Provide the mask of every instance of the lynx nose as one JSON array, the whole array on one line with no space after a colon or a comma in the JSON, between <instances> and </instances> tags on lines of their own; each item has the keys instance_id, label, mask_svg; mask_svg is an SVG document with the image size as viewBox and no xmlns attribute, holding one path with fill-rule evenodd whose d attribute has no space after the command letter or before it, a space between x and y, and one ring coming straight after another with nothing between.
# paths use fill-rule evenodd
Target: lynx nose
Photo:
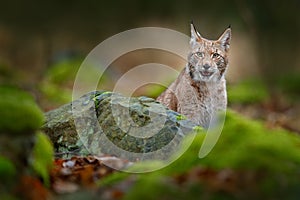
<instances>
[{"instance_id":1,"label":"lynx nose","mask_svg":"<svg viewBox=\"0 0 300 200\"><path fill-rule=\"evenodd\" d=\"M207 70L210 68L210 65L206 64L204 64L203 67L206 71Z\"/></svg>"}]
</instances>

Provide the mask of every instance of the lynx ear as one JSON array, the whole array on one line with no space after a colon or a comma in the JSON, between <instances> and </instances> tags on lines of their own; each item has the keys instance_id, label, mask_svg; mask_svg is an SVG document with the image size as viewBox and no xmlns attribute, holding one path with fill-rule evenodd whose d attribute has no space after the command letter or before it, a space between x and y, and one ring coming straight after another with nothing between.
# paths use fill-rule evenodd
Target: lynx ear
<instances>
[{"instance_id":1,"label":"lynx ear","mask_svg":"<svg viewBox=\"0 0 300 200\"><path fill-rule=\"evenodd\" d=\"M193 23L192 21L191 24L191 37L190 42L191 46L194 46L197 42L201 42L202 41L201 36L196 29L196 28Z\"/></svg>"},{"instance_id":2,"label":"lynx ear","mask_svg":"<svg viewBox=\"0 0 300 200\"><path fill-rule=\"evenodd\" d=\"M217 42L221 44L221 46L225 49L223 50L228 51L230 46L231 34L231 27L228 27L220 37L217 41Z\"/></svg>"}]
</instances>

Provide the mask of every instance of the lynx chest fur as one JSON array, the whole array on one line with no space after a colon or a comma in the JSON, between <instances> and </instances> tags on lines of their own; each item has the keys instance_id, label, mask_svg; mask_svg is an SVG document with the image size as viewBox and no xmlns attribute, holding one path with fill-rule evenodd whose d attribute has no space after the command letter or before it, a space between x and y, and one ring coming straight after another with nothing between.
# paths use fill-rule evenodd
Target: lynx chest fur
<instances>
[{"instance_id":1,"label":"lynx chest fur","mask_svg":"<svg viewBox=\"0 0 300 200\"><path fill-rule=\"evenodd\" d=\"M174 82L170 85L168 89L159 96L157 100L169 108L182 114L191 120L206 128L208 127L213 116L217 114L217 112L225 110L227 105L227 99L225 73L228 66L228 56L231 34L231 29L228 27L218 40L209 40L204 38L198 33L193 24L191 24L191 41L190 39L191 50L188 56L188 62L183 70Z\"/></svg>"}]
</instances>

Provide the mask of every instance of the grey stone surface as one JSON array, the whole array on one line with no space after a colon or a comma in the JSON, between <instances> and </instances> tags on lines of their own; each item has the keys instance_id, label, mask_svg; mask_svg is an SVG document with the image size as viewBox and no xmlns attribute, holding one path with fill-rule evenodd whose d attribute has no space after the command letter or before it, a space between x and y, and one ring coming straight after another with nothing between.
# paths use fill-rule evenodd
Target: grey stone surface
<instances>
[{"instance_id":1,"label":"grey stone surface","mask_svg":"<svg viewBox=\"0 0 300 200\"><path fill-rule=\"evenodd\" d=\"M171 152L175 152L182 140L187 134L192 133L195 126L193 122L187 120L178 113L168 109L164 106L153 99L146 97L125 97L120 94L109 92L98 91L89 93L70 103L62 106L45 114L46 120L42 128L52 141L56 150L58 156L66 157L74 154L79 155L97 154L101 153L127 157L129 153L132 160L140 158L140 153L148 155L148 159L152 157L157 158L169 157Z\"/></svg>"}]
</instances>

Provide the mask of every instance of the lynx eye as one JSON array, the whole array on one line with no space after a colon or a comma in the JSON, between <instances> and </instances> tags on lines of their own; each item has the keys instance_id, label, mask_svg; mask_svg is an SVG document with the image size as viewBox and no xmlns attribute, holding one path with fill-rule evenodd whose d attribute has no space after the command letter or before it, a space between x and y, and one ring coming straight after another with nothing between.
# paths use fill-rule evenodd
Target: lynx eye
<instances>
[{"instance_id":1,"label":"lynx eye","mask_svg":"<svg viewBox=\"0 0 300 200\"><path fill-rule=\"evenodd\" d=\"M202 52L196 52L195 54L199 57L201 58L204 57L204 53Z\"/></svg>"},{"instance_id":2,"label":"lynx eye","mask_svg":"<svg viewBox=\"0 0 300 200\"><path fill-rule=\"evenodd\" d=\"M212 58L219 59L223 57L221 55L217 53L213 53L212 56Z\"/></svg>"}]
</instances>

